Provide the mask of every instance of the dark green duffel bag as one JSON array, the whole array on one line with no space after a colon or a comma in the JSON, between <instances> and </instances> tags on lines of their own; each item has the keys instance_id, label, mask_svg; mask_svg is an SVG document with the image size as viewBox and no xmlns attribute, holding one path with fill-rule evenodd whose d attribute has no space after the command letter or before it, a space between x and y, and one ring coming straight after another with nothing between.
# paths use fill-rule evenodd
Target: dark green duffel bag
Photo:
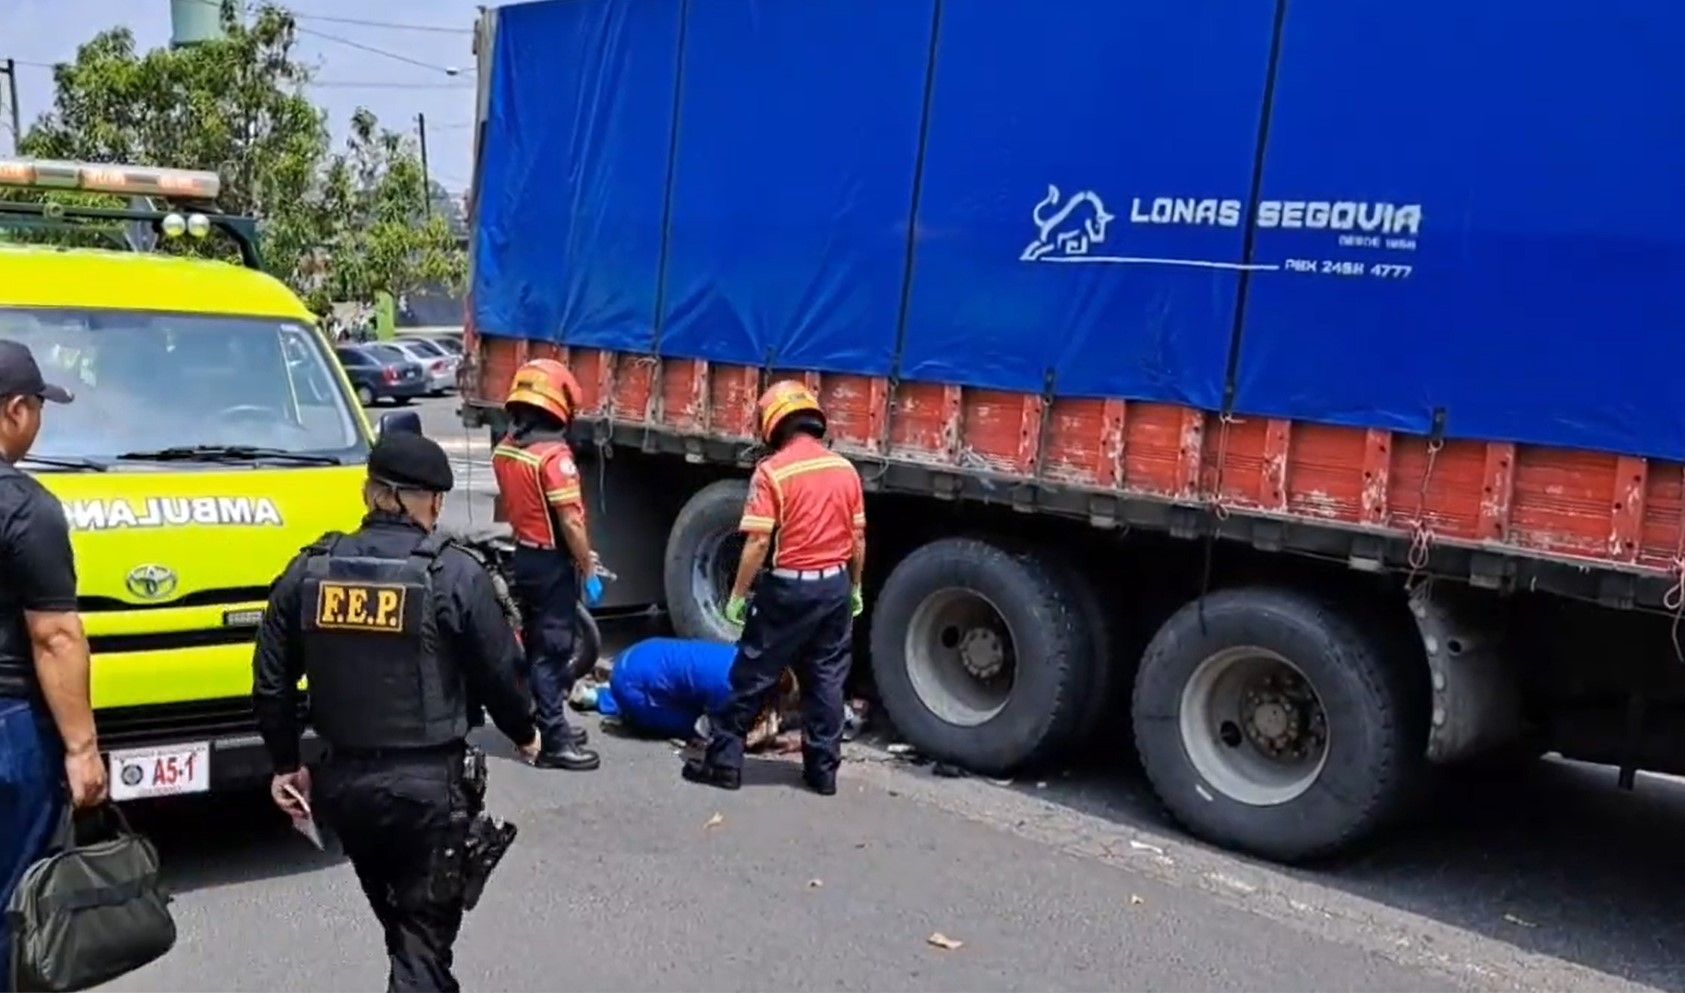
<instances>
[{"instance_id":1,"label":"dark green duffel bag","mask_svg":"<svg viewBox=\"0 0 1685 993\"><path fill-rule=\"evenodd\" d=\"M160 879L159 859L153 843L132 831L116 806L108 804L74 818L66 811L48 854L26 870L6 909L12 935L12 989L20 991L64 991L89 989L130 972L168 953L176 940L176 928L169 909L170 897Z\"/></svg>"}]
</instances>

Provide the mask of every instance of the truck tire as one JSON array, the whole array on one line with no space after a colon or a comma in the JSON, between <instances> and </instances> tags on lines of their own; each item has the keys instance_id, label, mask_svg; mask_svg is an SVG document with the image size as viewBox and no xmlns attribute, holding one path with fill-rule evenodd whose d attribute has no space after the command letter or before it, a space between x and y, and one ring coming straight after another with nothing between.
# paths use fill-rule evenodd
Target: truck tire
<instances>
[{"instance_id":1,"label":"truck tire","mask_svg":"<svg viewBox=\"0 0 1685 993\"><path fill-rule=\"evenodd\" d=\"M1088 654L1078 662L1080 676L1086 681L1079 695L1082 702L1070 745L1087 744L1112 715L1120 699L1118 680L1124 614L1111 605L1100 571L1065 549L1024 543L1002 545L1007 551L1034 556L1043 566L1086 626Z\"/></svg>"},{"instance_id":2,"label":"truck tire","mask_svg":"<svg viewBox=\"0 0 1685 993\"><path fill-rule=\"evenodd\" d=\"M976 539L952 538L932 542L911 553L896 566L875 599L869 638L875 683L889 717L906 740L924 754L986 774L1003 775L1044 762L1070 742L1078 727L1092 679L1086 669L1093 656L1089 623L1058 570L1031 553L1015 553Z\"/></svg>"},{"instance_id":3,"label":"truck tire","mask_svg":"<svg viewBox=\"0 0 1685 993\"><path fill-rule=\"evenodd\" d=\"M1062 555L1051 563L1063 571L1072 602L1088 626L1090 655L1086 674L1088 681L1073 739L1075 743L1083 743L1093 738L1107 722L1119 700L1118 683L1119 667L1123 660L1119 657L1122 640L1116 613L1109 608L1097 575L1079 563Z\"/></svg>"},{"instance_id":4,"label":"truck tire","mask_svg":"<svg viewBox=\"0 0 1685 993\"><path fill-rule=\"evenodd\" d=\"M1132 711L1138 754L1158 797L1189 831L1212 842L1287 863L1319 858L1347 847L1384 825L1413 793L1425 764L1428 701L1426 668L1393 651L1385 624L1359 623L1322 599L1282 589L1248 588L1214 592L1183 607L1167 621L1150 644L1137 674Z\"/></svg>"},{"instance_id":5,"label":"truck tire","mask_svg":"<svg viewBox=\"0 0 1685 993\"><path fill-rule=\"evenodd\" d=\"M736 642L739 629L725 620L724 609L744 542L738 528L749 488L745 480L730 479L713 482L696 492L682 508L669 533L664 561L663 580L670 620L678 637L725 643Z\"/></svg>"}]
</instances>

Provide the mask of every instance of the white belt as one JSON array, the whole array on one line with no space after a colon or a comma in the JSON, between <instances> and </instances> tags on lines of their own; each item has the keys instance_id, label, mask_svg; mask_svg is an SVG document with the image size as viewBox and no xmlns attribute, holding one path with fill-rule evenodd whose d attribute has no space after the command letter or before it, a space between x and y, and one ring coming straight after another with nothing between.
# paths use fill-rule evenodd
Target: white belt
<instances>
[{"instance_id":1,"label":"white belt","mask_svg":"<svg viewBox=\"0 0 1685 993\"><path fill-rule=\"evenodd\" d=\"M775 568L770 572L775 578L800 581L816 581L830 578L841 574L845 569L841 564L821 569L805 570L799 570L783 568Z\"/></svg>"}]
</instances>

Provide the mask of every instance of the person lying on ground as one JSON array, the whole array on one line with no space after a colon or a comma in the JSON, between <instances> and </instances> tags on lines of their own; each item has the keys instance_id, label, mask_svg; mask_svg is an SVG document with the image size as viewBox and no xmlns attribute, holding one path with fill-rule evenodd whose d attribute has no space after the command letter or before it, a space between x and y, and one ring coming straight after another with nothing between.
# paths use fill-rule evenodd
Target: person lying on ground
<instances>
[{"instance_id":1,"label":"person lying on ground","mask_svg":"<svg viewBox=\"0 0 1685 993\"><path fill-rule=\"evenodd\" d=\"M626 728L642 735L688 741L707 735L707 729L698 723L731 695L730 671L736 647L729 644L666 638L653 638L635 643L617 656L608 685L599 688L595 705L604 717L617 719ZM781 676L778 693L759 717L749 739L751 747L771 741L779 732L779 714L795 702L797 691L795 676L787 670Z\"/></svg>"}]
</instances>

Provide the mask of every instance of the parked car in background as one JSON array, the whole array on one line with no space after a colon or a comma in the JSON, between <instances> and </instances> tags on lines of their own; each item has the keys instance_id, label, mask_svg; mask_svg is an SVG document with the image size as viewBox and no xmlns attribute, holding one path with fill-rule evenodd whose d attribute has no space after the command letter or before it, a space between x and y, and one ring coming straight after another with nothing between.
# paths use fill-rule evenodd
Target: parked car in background
<instances>
[{"instance_id":1,"label":"parked car in background","mask_svg":"<svg viewBox=\"0 0 1685 993\"><path fill-rule=\"evenodd\" d=\"M464 347L460 330L455 332L429 333L407 335L403 337L424 339L433 343L451 354L459 357L464 354Z\"/></svg>"},{"instance_id":2,"label":"parked car in background","mask_svg":"<svg viewBox=\"0 0 1685 993\"><path fill-rule=\"evenodd\" d=\"M369 407L380 400L390 400L401 406L429 392L430 382L426 368L404 350L388 343L368 343L355 345L341 345L336 348L336 356L353 384L359 403Z\"/></svg>"},{"instance_id":3,"label":"parked car in background","mask_svg":"<svg viewBox=\"0 0 1685 993\"><path fill-rule=\"evenodd\" d=\"M423 365L427 373L429 394L442 395L455 388L460 357L432 341L419 337L400 337L386 344L401 349L408 355Z\"/></svg>"}]
</instances>

